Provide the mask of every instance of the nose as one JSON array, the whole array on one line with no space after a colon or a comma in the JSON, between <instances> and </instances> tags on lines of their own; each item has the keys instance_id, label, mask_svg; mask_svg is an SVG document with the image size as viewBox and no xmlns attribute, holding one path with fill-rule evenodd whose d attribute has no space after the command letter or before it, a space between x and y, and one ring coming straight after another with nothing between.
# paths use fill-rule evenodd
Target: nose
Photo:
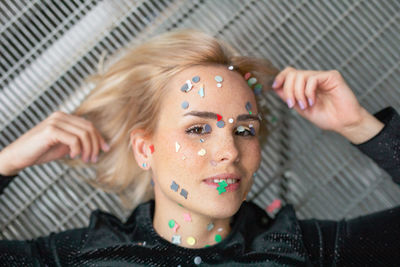
<instances>
[{"instance_id":1,"label":"nose","mask_svg":"<svg viewBox=\"0 0 400 267\"><path fill-rule=\"evenodd\" d=\"M235 141L234 137L232 136L227 137L225 136L222 140L218 140L216 146L217 147L215 159L218 163L235 163L239 162L239 150Z\"/></svg>"}]
</instances>

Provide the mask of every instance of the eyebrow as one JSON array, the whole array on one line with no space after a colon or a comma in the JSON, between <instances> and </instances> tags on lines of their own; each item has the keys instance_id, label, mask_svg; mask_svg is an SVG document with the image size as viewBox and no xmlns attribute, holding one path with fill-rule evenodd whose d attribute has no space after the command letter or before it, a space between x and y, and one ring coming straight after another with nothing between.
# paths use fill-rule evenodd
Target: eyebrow
<instances>
[{"instance_id":1,"label":"eyebrow","mask_svg":"<svg viewBox=\"0 0 400 267\"><path fill-rule=\"evenodd\" d=\"M208 119L213 119L217 120L218 118L217 114L212 112L196 111L191 111L189 112L184 114L184 116L195 116ZM236 120L239 121L260 121L260 119L258 115L248 114L240 114L242 115L238 115Z\"/></svg>"}]
</instances>

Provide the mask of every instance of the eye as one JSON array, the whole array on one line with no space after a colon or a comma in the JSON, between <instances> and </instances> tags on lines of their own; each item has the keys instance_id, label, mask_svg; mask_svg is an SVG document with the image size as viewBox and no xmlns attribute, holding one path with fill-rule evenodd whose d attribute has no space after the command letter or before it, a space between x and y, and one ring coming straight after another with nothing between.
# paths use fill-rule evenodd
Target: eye
<instances>
[{"instance_id":1,"label":"eye","mask_svg":"<svg viewBox=\"0 0 400 267\"><path fill-rule=\"evenodd\" d=\"M254 127L240 126L239 125L236 129L235 134L241 136L255 136L255 131Z\"/></svg>"},{"instance_id":2,"label":"eye","mask_svg":"<svg viewBox=\"0 0 400 267\"><path fill-rule=\"evenodd\" d=\"M202 135L207 134L211 132L211 126L209 124L206 124L202 125L195 125L187 129L186 132L187 134Z\"/></svg>"}]
</instances>

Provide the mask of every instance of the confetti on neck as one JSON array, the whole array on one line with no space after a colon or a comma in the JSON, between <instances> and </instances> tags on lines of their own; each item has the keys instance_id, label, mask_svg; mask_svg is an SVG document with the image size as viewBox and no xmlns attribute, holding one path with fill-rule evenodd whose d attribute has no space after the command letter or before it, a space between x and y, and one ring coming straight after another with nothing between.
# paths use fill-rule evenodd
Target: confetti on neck
<instances>
[{"instance_id":1,"label":"confetti on neck","mask_svg":"<svg viewBox=\"0 0 400 267\"><path fill-rule=\"evenodd\" d=\"M217 189L220 195L221 194L224 192L226 192L225 186L226 188L228 185L224 179L223 181L218 183L219 184L219 188L218 186Z\"/></svg>"},{"instance_id":2,"label":"confetti on neck","mask_svg":"<svg viewBox=\"0 0 400 267\"><path fill-rule=\"evenodd\" d=\"M206 154L206 150L204 149L200 149L202 150L199 150L197 154L200 156L204 156Z\"/></svg>"},{"instance_id":3,"label":"confetti on neck","mask_svg":"<svg viewBox=\"0 0 400 267\"><path fill-rule=\"evenodd\" d=\"M181 236L179 235L173 235L172 239L172 243L175 244L181 244Z\"/></svg>"},{"instance_id":4,"label":"confetti on neck","mask_svg":"<svg viewBox=\"0 0 400 267\"><path fill-rule=\"evenodd\" d=\"M192 220L191 215L188 213L184 213L183 216L184 216L184 220L188 222L191 222Z\"/></svg>"},{"instance_id":5,"label":"confetti on neck","mask_svg":"<svg viewBox=\"0 0 400 267\"><path fill-rule=\"evenodd\" d=\"M200 81L200 77L198 76L194 76L192 79L193 82L196 83Z\"/></svg>"},{"instance_id":6,"label":"confetti on neck","mask_svg":"<svg viewBox=\"0 0 400 267\"><path fill-rule=\"evenodd\" d=\"M175 222L175 224L172 229L176 234L178 228L179 228L180 225L179 224Z\"/></svg>"},{"instance_id":7,"label":"confetti on neck","mask_svg":"<svg viewBox=\"0 0 400 267\"><path fill-rule=\"evenodd\" d=\"M172 183L170 187L173 191L177 192L179 188L179 185L174 182L176 181L172 181Z\"/></svg>"},{"instance_id":8,"label":"confetti on neck","mask_svg":"<svg viewBox=\"0 0 400 267\"><path fill-rule=\"evenodd\" d=\"M181 189L180 195L181 194L186 200L187 198L188 192L184 189Z\"/></svg>"},{"instance_id":9,"label":"confetti on neck","mask_svg":"<svg viewBox=\"0 0 400 267\"><path fill-rule=\"evenodd\" d=\"M216 242L220 242L222 239L221 235L217 234L215 236L215 240Z\"/></svg>"},{"instance_id":10,"label":"confetti on neck","mask_svg":"<svg viewBox=\"0 0 400 267\"><path fill-rule=\"evenodd\" d=\"M190 236L191 237L188 237L186 241L187 241L188 244L192 246L196 243L196 239L194 237Z\"/></svg>"},{"instance_id":11,"label":"confetti on neck","mask_svg":"<svg viewBox=\"0 0 400 267\"><path fill-rule=\"evenodd\" d=\"M251 77L251 73L249 72L245 74L244 77L246 81Z\"/></svg>"},{"instance_id":12,"label":"confetti on neck","mask_svg":"<svg viewBox=\"0 0 400 267\"><path fill-rule=\"evenodd\" d=\"M217 162L213 160L211 160L210 163L212 166L216 166L217 164Z\"/></svg>"},{"instance_id":13,"label":"confetti on neck","mask_svg":"<svg viewBox=\"0 0 400 267\"><path fill-rule=\"evenodd\" d=\"M228 67L229 70L233 70L234 68L232 65Z\"/></svg>"},{"instance_id":14,"label":"confetti on neck","mask_svg":"<svg viewBox=\"0 0 400 267\"><path fill-rule=\"evenodd\" d=\"M204 85L202 85L199 90L198 93L202 99L203 98L204 98L205 95L204 90Z\"/></svg>"},{"instance_id":15,"label":"confetti on neck","mask_svg":"<svg viewBox=\"0 0 400 267\"><path fill-rule=\"evenodd\" d=\"M216 82L220 83L224 80L223 79L221 76L217 75L218 76L214 76L216 77L214 78Z\"/></svg>"},{"instance_id":16,"label":"confetti on neck","mask_svg":"<svg viewBox=\"0 0 400 267\"><path fill-rule=\"evenodd\" d=\"M217 127L222 128L223 128L225 124L224 121L221 120L217 122Z\"/></svg>"},{"instance_id":17,"label":"confetti on neck","mask_svg":"<svg viewBox=\"0 0 400 267\"><path fill-rule=\"evenodd\" d=\"M180 148L180 146L178 142L175 143L176 151L177 152L178 152Z\"/></svg>"},{"instance_id":18,"label":"confetti on neck","mask_svg":"<svg viewBox=\"0 0 400 267\"><path fill-rule=\"evenodd\" d=\"M207 230L210 231L214 228L214 224L212 222L207 225Z\"/></svg>"},{"instance_id":19,"label":"confetti on neck","mask_svg":"<svg viewBox=\"0 0 400 267\"><path fill-rule=\"evenodd\" d=\"M250 78L248 81L248 85L251 86L257 82L257 79L254 77Z\"/></svg>"},{"instance_id":20,"label":"confetti on neck","mask_svg":"<svg viewBox=\"0 0 400 267\"><path fill-rule=\"evenodd\" d=\"M275 199L271 204L267 206L266 210L270 213L271 213L275 210L281 207L281 200L279 199Z\"/></svg>"},{"instance_id":21,"label":"confetti on neck","mask_svg":"<svg viewBox=\"0 0 400 267\"><path fill-rule=\"evenodd\" d=\"M189 107L189 103L187 101L183 101L181 105L181 106L183 109L187 109Z\"/></svg>"},{"instance_id":22,"label":"confetti on neck","mask_svg":"<svg viewBox=\"0 0 400 267\"><path fill-rule=\"evenodd\" d=\"M154 152L154 145L150 145L149 147L152 155Z\"/></svg>"},{"instance_id":23,"label":"confetti on neck","mask_svg":"<svg viewBox=\"0 0 400 267\"><path fill-rule=\"evenodd\" d=\"M229 117L228 122L232 124L234 121L234 119L232 118L230 118Z\"/></svg>"},{"instance_id":24,"label":"confetti on neck","mask_svg":"<svg viewBox=\"0 0 400 267\"><path fill-rule=\"evenodd\" d=\"M169 227L170 228L172 229L175 225L175 222L172 218L171 221L170 219L168 223Z\"/></svg>"},{"instance_id":25,"label":"confetti on neck","mask_svg":"<svg viewBox=\"0 0 400 267\"><path fill-rule=\"evenodd\" d=\"M221 83L217 83L216 87L217 86L219 88L223 87L222 86L222 84Z\"/></svg>"},{"instance_id":26,"label":"confetti on neck","mask_svg":"<svg viewBox=\"0 0 400 267\"><path fill-rule=\"evenodd\" d=\"M142 166L143 168L147 168L147 163L143 163Z\"/></svg>"}]
</instances>

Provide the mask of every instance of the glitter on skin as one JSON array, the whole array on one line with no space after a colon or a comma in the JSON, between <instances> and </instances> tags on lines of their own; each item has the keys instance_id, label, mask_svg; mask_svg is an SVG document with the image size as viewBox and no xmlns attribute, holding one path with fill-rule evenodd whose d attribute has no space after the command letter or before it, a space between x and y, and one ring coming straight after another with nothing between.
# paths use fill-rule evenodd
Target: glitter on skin
<instances>
[{"instance_id":1,"label":"glitter on skin","mask_svg":"<svg viewBox=\"0 0 400 267\"><path fill-rule=\"evenodd\" d=\"M199 90L198 93L202 99L203 98L204 98L205 95L204 90L204 85L202 85Z\"/></svg>"},{"instance_id":2,"label":"glitter on skin","mask_svg":"<svg viewBox=\"0 0 400 267\"><path fill-rule=\"evenodd\" d=\"M216 242L220 242L222 239L221 235L217 234L215 236L215 240Z\"/></svg>"},{"instance_id":3,"label":"glitter on skin","mask_svg":"<svg viewBox=\"0 0 400 267\"><path fill-rule=\"evenodd\" d=\"M245 74L244 77L246 81L251 77L251 73L249 72Z\"/></svg>"},{"instance_id":4,"label":"glitter on skin","mask_svg":"<svg viewBox=\"0 0 400 267\"><path fill-rule=\"evenodd\" d=\"M154 145L150 145L149 147L152 155L154 152Z\"/></svg>"},{"instance_id":5,"label":"glitter on skin","mask_svg":"<svg viewBox=\"0 0 400 267\"><path fill-rule=\"evenodd\" d=\"M229 66L228 68L229 70L233 70L235 68L233 66Z\"/></svg>"},{"instance_id":6,"label":"glitter on skin","mask_svg":"<svg viewBox=\"0 0 400 267\"><path fill-rule=\"evenodd\" d=\"M205 140L204 139L200 139L200 141L202 144Z\"/></svg>"},{"instance_id":7,"label":"glitter on skin","mask_svg":"<svg viewBox=\"0 0 400 267\"><path fill-rule=\"evenodd\" d=\"M257 79L254 77L250 78L248 81L248 85L251 86L257 82Z\"/></svg>"},{"instance_id":8,"label":"glitter on skin","mask_svg":"<svg viewBox=\"0 0 400 267\"><path fill-rule=\"evenodd\" d=\"M205 124L204 127L205 133L207 133L211 132L211 126L209 124Z\"/></svg>"},{"instance_id":9,"label":"glitter on skin","mask_svg":"<svg viewBox=\"0 0 400 267\"><path fill-rule=\"evenodd\" d=\"M180 146L178 142L175 143L176 152L178 152L180 148Z\"/></svg>"},{"instance_id":10,"label":"glitter on skin","mask_svg":"<svg viewBox=\"0 0 400 267\"><path fill-rule=\"evenodd\" d=\"M222 87L222 84L221 83L217 83L217 87L220 88Z\"/></svg>"},{"instance_id":11,"label":"glitter on skin","mask_svg":"<svg viewBox=\"0 0 400 267\"><path fill-rule=\"evenodd\" d=\"M200 77L198 76L194 76L192 79L193 82L196 83L200 81Z\"/></svg>"},{"instance_id":12,"label":"glitter on skin","mask_svg":"<svg viewBox=\"0 0 400 267\"><path fill-rule=\"evenodd\" d=\"M147 166L147 163L143 163L142 166L144 168L148 167Z\"/></svg>"},{"instance_id":13,"label":"glitter on skin","mask_svg":"<svg viewBox=\"0 0 400 267\"><path fill-rule=\"evenodd\" d=\"M172 218L171 220L169 220L168 224L170 228L173 228L175 226L175 222Z\"/></svg>"},{"instance_id":14,"label":"glitter on skin","mask_svg":"<svg viewBox=\"0 0 400 267\"><path fill-rule=\"evenodd\" d=\"M210 231L214 228L214 224L213 223L209 223L207 226L207 230Z\"/></svg>"},{"instance_id":15,"label":"glitter on skin","mask_svg":"<svg viewBox=\"0 0 400 267\"><path fill-rule=\"evenodd\" d=\"M175 222L175 224L172 229L176 234L178 228L179 228L180 225L179 224Z\"/></svg>"}]
</instances>

